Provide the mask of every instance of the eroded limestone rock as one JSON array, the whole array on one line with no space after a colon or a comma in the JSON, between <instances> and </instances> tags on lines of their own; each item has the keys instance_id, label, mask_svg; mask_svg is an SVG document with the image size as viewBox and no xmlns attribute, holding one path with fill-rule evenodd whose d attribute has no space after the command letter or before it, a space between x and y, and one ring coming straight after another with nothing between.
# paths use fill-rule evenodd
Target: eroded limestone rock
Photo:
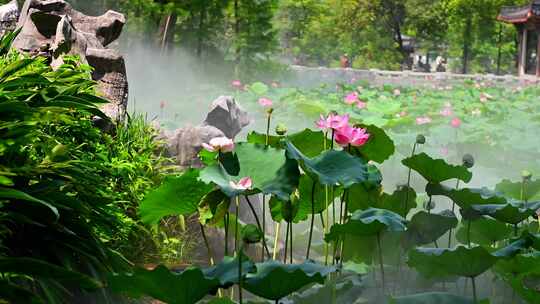
<instances>
[{"instance_id":1,"label":"eroded limestone rock","mask_svg":"<svg viewBox=\"0 0 540 304\"><path fill-rule=\"evenodd\" d=\"M213 105L205 120L201 125L195 126L188 126L172 131L161 130L161 134L160 139L166 142L166 154L176 160L176 164L182 168L193 167L198 167L202 165L197 156L202 147L202 143L208 143L213 138L226 136L233 139L243 128L249 124L249 118L247 112L242 109L232 97L228 96L221 96L213 102Z\"/></svg>"},{"instance_id":2,"label":"eroded limestone rock","mask_svg":"<svg viewBox=\"0 0 540 304\"><path fill-rule=\"evenodd\" d=\"M21 31L13 43L14 47L24 52L49 57L52 66L57 67L63 63L62 58L66 54L79 56L82 62L87 63L93 67L92 78L98 82L98 91L111 102L101 108L110 117L114 119L123 119L126 112L128 96L128 86L125 63L121 54L115 50L105 47L118 38L121 33L125 20L124 16L117 12L109 11L100 16L87 16L73 8L70 4L63 0L27 0L21 9L17 24ZM14 14L5 12L11 12L16 5L14 2L0 7L0 34L4 28L3 22Z\"/></svg>"},{"instance_id":3,"label":"eroded limestone rock","mask_svg":"<svg viewBox=\"0 0 540 304\"><path fill-rule=\"evenodd\" d=\"M17 22L19 16L19 12L16 0L12 0L12 1L4 5L0 5L0 36L3 36L7 31L11 31L16 28Z\"/></svg>"}]
</instances>

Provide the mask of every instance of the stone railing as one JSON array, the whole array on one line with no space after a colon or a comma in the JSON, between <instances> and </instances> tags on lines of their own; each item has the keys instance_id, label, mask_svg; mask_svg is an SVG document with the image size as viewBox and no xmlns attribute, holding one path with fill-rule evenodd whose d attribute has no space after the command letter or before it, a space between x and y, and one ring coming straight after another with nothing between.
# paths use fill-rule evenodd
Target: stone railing
<instances>
[{"instance_id":1,"label":"stone railing","mask_svg":"<svg viewBox=\"0 0 540 304\"><path fill-rule=\"evenodd\" d=\"M306 67L302 66L292 65L289 70L289 76L288 80L295 85L304 86L317 86L323 83L331 84L340 83L350 83L358 81L365 81L372 85L415 86L444 86L458 84L468 81L480 82L492 85L517 87L527 85L538 84L539 78L532 76L519 77L511 75L500 76L491 74L470 74L436 73L429 73L406 71L399 71L365 70L346 68Z\"/></svg>"}]
</instances>

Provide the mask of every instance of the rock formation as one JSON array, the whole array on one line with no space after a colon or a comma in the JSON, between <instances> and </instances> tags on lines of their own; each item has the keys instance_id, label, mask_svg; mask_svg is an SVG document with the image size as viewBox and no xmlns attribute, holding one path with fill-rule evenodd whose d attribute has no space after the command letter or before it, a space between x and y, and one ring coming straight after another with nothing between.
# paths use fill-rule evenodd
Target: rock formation
<instances>
[{"instance_id":1,"label":"rock formation","mask_svg":"<svg viewBox=\"0 0 540 304\"><path fill-rule=\"evenodd\" d=\"M3 36L7 31L11 31L15 29L18 21L19 13L16 0L12 0L12 1L5 5L0 6L0 36Z\"/></svg>"},{"instance_id":2,"label":"rock formation","mask_svg":"<svg viewBox=\"0 0 540 304\"><path fill-rule=\"evenodd\" d=\"M110 117L116 119L122 119L126 112L128 96L128 86L124 59L116 50L105 48L112 42L118 38L125 23L124 15L113 11L109 11L99 17L87 16L73 9L71 5L63 0L26 0L20 12L20 16L16 25L21 31L14 42L14 47L21 51L50 57L51 65L55 67L61 65L63 55L78 55L83 63L87 63L93 67L92 78L98 82L98 91L111 102L101 109ZM13 29L13 9L17 7L15 0L9 4L0 7L0 32Z\"/></svg>"},{"instance_id":3,"label":"rock formation","mask_svg":"<svg viewBox=\"0 0 540 304\"><path fill-rule=\"evenodd\" d=\"M225 136L229 138L234 138L250 122L247 112L242 109L231 96L221 96L212 103L212 107L203 123L198 126L187 126L171 132L163 130L161 132L161 139L166 142L166 154L176 160L176 165L185 168L192 166L197 167L201 165L196 154L202 149L202 143L207 143L213 138Z\"/></svg>"}]
</instances>

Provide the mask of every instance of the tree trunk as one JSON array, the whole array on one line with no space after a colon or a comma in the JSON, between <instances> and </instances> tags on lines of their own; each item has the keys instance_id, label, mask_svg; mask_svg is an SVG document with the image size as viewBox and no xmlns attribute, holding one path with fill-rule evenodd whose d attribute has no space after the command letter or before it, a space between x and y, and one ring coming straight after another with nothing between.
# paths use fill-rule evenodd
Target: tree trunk
<instances>
[{"instance_id":1,"label":"tree trunk","mask_svg":"<svg viewBox=\"0 0 540 304\"><path fill-rule=\"evenodd\" d=\"M496 74L499 75L500 75L501 62L502 52L502 33L503 29L501 24L499 25L498 40L498 46L497 61Z\"/></svg>"},{"instance_id":2,"label":"tree trunk","mask_svg":"<svg viewBox=\"0 0 540 304\"><path fill-rule=\"evenodd\" d=\"M202 54L203 43L205 32L204 26L205 27L206 7L202 5L200 12L199 19L198 34L197 49L196 53L198 58L201 58Z\"/></svg>"},{"instance_id":3,"label":"tree trunk","mask_svg":"<svg viewBox=\"0 0 540 304\"><path fill-rule=\"evenodd\" d=\"M240 29L239 10L239 0L234 0L234 11L235 25L234 23L235 31L235 38L237 42L237 44L235 50L235 62L238 66L240 59L240 48L238 40L239 40Z\"/></svg>"},{"instance_id":4,"label":"tree trunk","mask_svg":"<svg viewBox=\"0 0 540 304\"><path fill-rule=\"evenodd\" d=\"M468 72L469 57L471 40L472 20L469 16L466 20L465 30L463 34L463 45L462 72L463 74L467 74Z\"/></svg>"},{"instance_id":5,"label":"tree trunk","mask_svg":"<svg viewBox=\"0 0 540 304\"><path fill-rule=\"evenodd\" d=\"M177 15L174 13L172 13L165 16L164 17L160 25L159 35L159 39L160 47L162 52L170 45L174 38L175 26L177 19Z\"/></svg>"}]
</instances>

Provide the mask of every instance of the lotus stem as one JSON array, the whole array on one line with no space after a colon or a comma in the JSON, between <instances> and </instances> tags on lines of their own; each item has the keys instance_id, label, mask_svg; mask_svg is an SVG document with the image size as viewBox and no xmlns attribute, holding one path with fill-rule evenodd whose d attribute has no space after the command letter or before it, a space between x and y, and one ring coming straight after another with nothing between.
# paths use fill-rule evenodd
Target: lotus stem
<instances>
[{"instance_id":1,"label":"lotus stem","mask_svg":"<svg viewBox=\"0 0 540 304\"><path fill-rule=\"evenodd\" d=\"M329 202L329 191L328 186L325 186L325 210L326 224L328 225L324 225L324 234L326 235L329 231L329 212L328 208ZM329 243L327 242L325 242L325 266L329 265L328 264L329 250Z\"/></svg>"},{"instance_id":2,"label":"lotus stem","mask_svg":"<svg viewBox=\"0 0 540 304\"><path fill-rule=\"evenodd\" d=\"M280 231L281 223L280 222L276 223L276 225L275 234L273 252L272 259L275 260L276 260L277 256L278 249L277 251L278 246Z\"/></svg>"},{"instance_id":3,"label":"lotus stem","mask_svg":"<svg viewBox=\"0 0 540 304\"><path fill-rule=\"evenodd\" d=\"M228 210L225 214L224 219L225 241L224 248L225 257L226 256L228 256L229 250L228 241L229 223L229 212Z\"/></svg>"},{"instance_id":4,"label":"lotus stem","mask_svg":"<svg viewBox=\"0 0 540 304\"><path fill-rule=\"evenodd\" d=\"M243 303L242 288L243 284L242 275L242 248L240 248L240 251L238 255L238 271L239 281L238 285L239 297L239 303L241 304Z\"/></svg>"},{"instance_id":5,"label":"lotus stem","mask_svg":"<svg viewBox=\"0 0 540 304\"><path fill-rule=\"evenodd\" d=\"M382 285L382 289L384 295L385 287L385 276L383 262L382 248L381 243L380 233L381 232L377 233L377 241L379 257L380 269L381 273Z\"/></svg>"},{"instance_id":6,"label":"lotus stem","mask_svg":"<svg viewBox=\"0 0 540 304\"><path fill-rule=\"evenodd\" d=\"M200 225L201 232L205 245L206 246L210 265L212 266L214 265L213 254L210 246L205 232L204 227L202 224L198 224Z\"/></svg>"},{"instance_id":7,"label":"lotus stem","mask_svg":"<svg viewBox=\"0 0 540 304\"><path fill-rule=\"evenodd\" d=\"M236 196L235 198L236 204L235 213L236 217L235 222L235 244L234 251L235 249L235 254L238 254L238 234L239 216L239 196Z\"/></svg>"},{"instance_id":8,"label":"lotus stem","mask_svg":"<svg viewBox=\"0 0 540 304\"><path fill-rule=\"evenodd\" d=\"M409 193L411 177L412 169L410 168L408 170L407 185L405 201L403 208L404 216L405 218L406 216L409 197ZM417 143L415 142L412 150L411 157L415 155L416 150L417 146Z\"/></svg>"},{"instance_id":9,"label":"lotus stem","mask_svg":"<svg viewBox=\"0 0 540 304\"><path fill-rule=\"evenodd\" d=\"M517 237L518 235L518 224L514 224L514 236Z\"/></svg>"},{"instance_id":10,"label":"lotus stem","mask_svg":"<svg viewBox=\"0 0 540 304\"><path fill-rule=\"evenodd\" d=\"M316 182L314 181L313 180L311 195L311 211L312 215L311 219L309 235L307 251L306 256L306 260L308 260L310 256L310 252L312 239L314 226L315 210L315 206L314 199Z\"/></svg>"},{"instance_id":11,"label":"lotus stem","mask_svg":"<svg viewBox=\"0 0 540 304\"><path fill-rule=\"evenodd\" d=\"M262 228L261 230L263 238L263 245L261 249L261 256L263 263L265 259L264 257L265 252L265 250L267 254L267 258L270 259L270 253L267 246L266 239L266 195L263 194L262 197L263 198L262 203Z\"/></svg>"},{"instance_id":12,"label":"lotus stem","mask_svg":"<svg viewBox=\"0 0 540 304\"><path fill-rule=\"evenodd\" d=\"M293 222L291 222L290 225L290 244L289 248L290 252L289 256L290 264L294 263L293 262Z\"/></svg>"},{"instance_id":13,"label":"lotus stem","mask_svg":"<svg viewBox=\"0 0 540 304\"><path fill-rule=\"evenodd\" d=\"M473 297L473 299L474 303L478 303L477 298L477 293L476 286L475 277L472 277L471 279L472 283Z\"/></svg>"},{"instance_id":14,"label":"lotus stem","mask_svg":"<svg viewBox=\"0 0 540 304\"><path fill-rule=\"evenodd\" d=\"M448 248L451 248L452 244L452 236L453 230L451 227L449 231L448 242ZM455 214L455 202L452 202L452 213ZM460 181L459 178L456 183L456 185L455 189L457 190L459 189L459 185Z\"/></svg>"},{"instance_id":15,"label":"lotus stem","mask_svg":"<svg viewBox=\"0 0 540 304\"><path fill-rule=\"evenodd\" d=\"M289 231L290 231L289 227L290 223L288 222L287 221L286 231L286 235L284 251L284 264L288 263L287 262L288 245L289 241Z\"/></svg>"},{"instance_id":16,"label":"lotus stem","mask_svg":"<svg viewBox=\"0 0 540 304\"><path fill-rule=\"evenodd\" d=\"M470 236L471 226L471 222L473 221L469 220L468 219L467 228L467 238L468 248L471 248L471 240Z\"/></svg>"},{"instance_id":17,"label":"lotus stem","mask_svg":"<svg viewBox=\"0 0 540 304\"><path fill-rule=\"evenodd\" d=\"M253 206L248 196L246 196L248 195L244 196L247 202L249 207L252 212L255 219L258 227L261 232L263 231L262 229L260 221L257 215L256 211ZM263 243L262 249L263 247L262 254L262 258L264 261L264 257L265 251L269 259L270 257L270 252L267 247L265 237L264 232L263 232L262 245Z\"/></svg>"}]
</instances>

